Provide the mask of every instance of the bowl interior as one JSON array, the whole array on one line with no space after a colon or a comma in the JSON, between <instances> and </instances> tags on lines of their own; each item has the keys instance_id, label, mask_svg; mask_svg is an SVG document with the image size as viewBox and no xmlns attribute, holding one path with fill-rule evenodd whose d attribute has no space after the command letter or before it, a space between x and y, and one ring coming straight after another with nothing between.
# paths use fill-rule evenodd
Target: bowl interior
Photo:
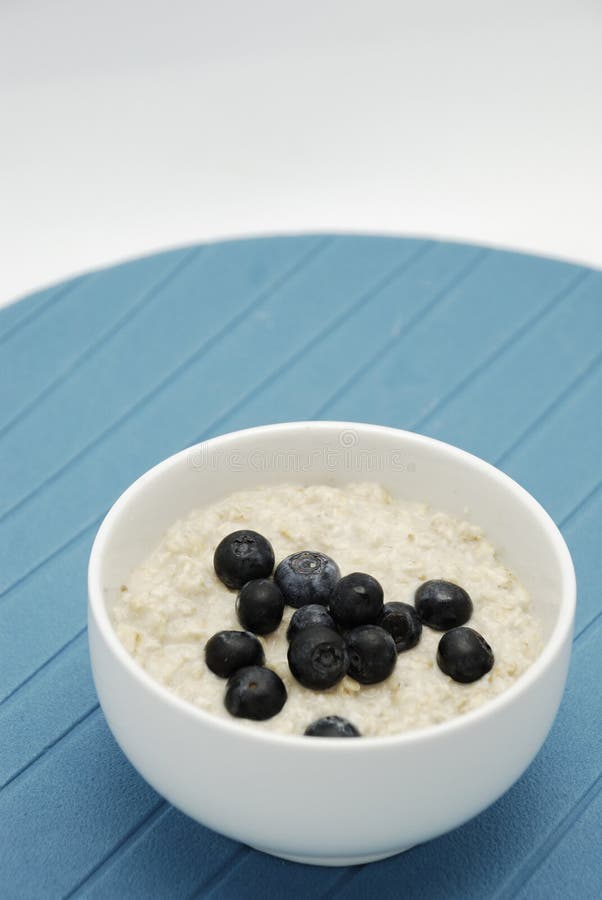
<instances>
[{"instance_id":1,"label":"bowl interior","mask_svg":"<svg viewBox=\"0 0 602 900\"><path fill-rule=\"evenodd\" d=\"M212 502L234 491L283 482L309 484L324 483L339 486L352 481L377 481L397 499L417 500L480 525L498 551L498 555L523 582L531 594L535 612L543 623L544 639L549 639L561 615L570 615L572 566L565 543L549 517L527 492L502 473L473 456L442 443L412 433L369 425L317 422L271 426L225 435L178 454L143 475L116 503L102 526L95 549L104 605L111 606L131 572L154 548L167 528L192 509Z\"/></svg>"}]
</instances>

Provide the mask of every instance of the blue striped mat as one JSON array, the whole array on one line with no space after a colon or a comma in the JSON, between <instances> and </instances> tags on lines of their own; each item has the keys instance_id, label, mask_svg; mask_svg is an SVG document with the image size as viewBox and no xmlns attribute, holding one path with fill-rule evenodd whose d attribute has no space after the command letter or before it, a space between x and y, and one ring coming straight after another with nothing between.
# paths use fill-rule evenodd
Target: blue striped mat
<instances>
[{"instance_id":1,"label":"blue striped mat","mask_svg":"<svg viewBox=\"0 0 602 900\"><path fill-rule=\"evenodd\" d=\"M602 649L600 576L602 400L602 274L574 265L529 256L432 241L366 237L305 236L228 242L160 254L73 279L0 311L0 788L0 896L4 898L59 898L325 897L490 898L596 898L601 895L600 664ZM89 670L86 629L86 563L96 526L117 495L141 472L178 449L212 435L251 425L304 418L359 420L410 428L457 444L497 464L533 492L560 525L574 554L579 584L575 645L567 693L552 733L533 765L517 785L484 814L452 833L388 861L350 869L318 869L275 860L209 831L167 805L134 771L114 743L98 706Z\"/></svg>"}]
</instances>

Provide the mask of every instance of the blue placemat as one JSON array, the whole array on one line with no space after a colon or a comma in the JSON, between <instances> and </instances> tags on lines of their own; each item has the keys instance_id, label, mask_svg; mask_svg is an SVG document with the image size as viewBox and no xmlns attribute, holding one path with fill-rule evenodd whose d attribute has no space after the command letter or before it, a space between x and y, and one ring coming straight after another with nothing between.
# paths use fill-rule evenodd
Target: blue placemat
<instances>
[{"instance_id":1,"label":"blue placemat","mask_svg":"<svg viewBox=\"0 0 602 900\"><path fill-rule=\"evenodd\" d=\"M602 379L602 274L551 260L438 242L381 238L305 236L229 242L161 254L74 279L0 312L0 782L0 895L4 898L94 897L98 898L281 897L564 898L600 897L600 661L602 650L599 542L602 529L602 493L599 480ZM521 781L486 813L449 835L384 862L348 869L319 869L278 861L210 832L167 805L134 771L116 746L98 707L89 669L86 631L86 562L96 526L117 495L140 473L174 451L213 434L267 422L316 417L368 421L414 429L455 443L499 465L536 494L560 525L574 554L580 587L570 683L557 721L541 753Z\"/></svg>"}]
</instances>

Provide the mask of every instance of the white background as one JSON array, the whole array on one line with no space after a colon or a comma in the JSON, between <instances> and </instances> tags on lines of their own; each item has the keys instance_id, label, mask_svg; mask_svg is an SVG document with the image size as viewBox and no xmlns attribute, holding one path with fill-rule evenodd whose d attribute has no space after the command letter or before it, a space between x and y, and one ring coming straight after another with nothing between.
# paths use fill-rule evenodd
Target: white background
<instances>
[{"instance_id":1,"label":"white background","mask_svg":"<svg viewBox=\"0 0 602 900\"><path fill-rule=\"evenodd\" d=\"M310 0L304 3L282 0L103 0L0 0L0 303L83 270L169 246L222 236L331 229L442 236L534 251L602 266L602 4L596 0L412 0Z\"/></svg>"}]
</instances>

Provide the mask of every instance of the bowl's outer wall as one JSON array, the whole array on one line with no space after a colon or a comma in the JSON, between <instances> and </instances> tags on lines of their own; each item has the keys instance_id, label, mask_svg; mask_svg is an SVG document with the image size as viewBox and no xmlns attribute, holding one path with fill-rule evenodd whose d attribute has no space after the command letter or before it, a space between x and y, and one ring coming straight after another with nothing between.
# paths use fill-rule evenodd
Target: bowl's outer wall
<instances>
[{"instance_id":1,"label":"bowl's outer wall","mask_svg":"<svg viewBox=\"0 0 602 900\"><path fill-rule=\"evenodd\" d=\"M235 839L276 852L305 856L340 856L352 861L354 856L398 851L443 833L476 815L509 788L531 762L549 731L561 699L570 653L570 639L547 674L494 716L433 738L403 743L386 740L374 743L363 752L313 752L322 748L300 747L294 742L258 741L245 732L234 740L229 732L217 729L164 703L124 670L101 635L93 615L89 627L92 667L99 698L112 732L128 758L152 786L178 808L204 824Z\"/></svg>"},{"instance_id":2,"label":"bowl's outer wall","mask_svg":"<svg viewBox=\"0 0 602 900\"><path fill-rule=\"evenodd\" d=\"M146 677L133 676L131 663L109 627L104 602L93 601L90 608L89 634L94 680L107 721L126 755L158 791L189 815L234 838L284 854L315 857L353 857L399 850L447 831L485 808L519 777L541 746L557 711L567 675L572 627L567 627L557 651L538 678L506 704L436 733L404 741L346 742L343 748L268 739L244 729L222 729L210 718L166 701ZM567 584L566 572L540 513L527 495L486 464L437 442L390 429L335 423L300 423L231 434L173 458L142 477L114 507L101 528L92 556L100 576L100 585L91 583L92 594L100 589L107 604L114 601L121 584L174 520L192 508L241 488L284 481L344 483L353 480L374 480L383 483L395 496L418 500L477 521L531 591L546 634L553 629ZM371 460L368 471L357 471L358 459Z\"/></svg>"}]
</instances>

